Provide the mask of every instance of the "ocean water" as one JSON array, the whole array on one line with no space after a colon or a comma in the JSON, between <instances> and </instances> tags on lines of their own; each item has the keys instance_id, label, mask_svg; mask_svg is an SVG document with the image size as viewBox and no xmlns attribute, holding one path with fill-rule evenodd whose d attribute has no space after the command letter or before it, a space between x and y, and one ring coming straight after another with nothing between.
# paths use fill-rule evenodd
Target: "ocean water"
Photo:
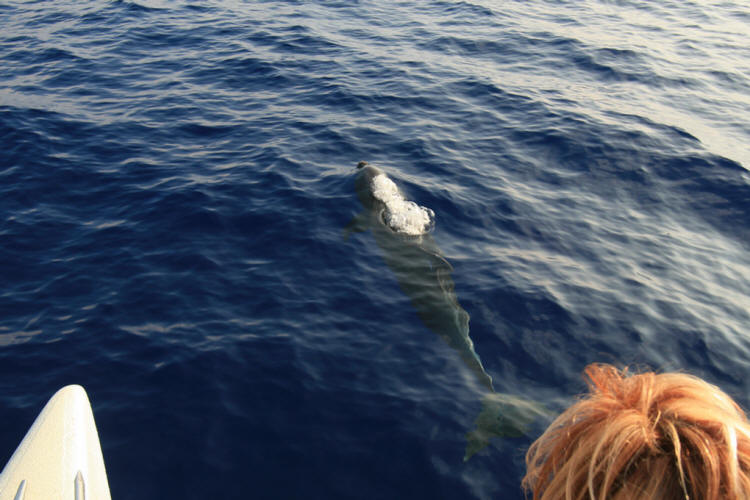
<instances>
[{"instance_id":1,"label":"ocean water","mask_svg":"<svg viewBox=\"0 0 750 500\"><path fill-rule=\"evenodd\" d=\"M81 383L92 401L114 499L257 498L522 498L523 453L537 435L584 388L580 373L591 362L694 373L723 388L746 408L750 407L750 29L750 9L744 2L712 0L346 1L0 1L0 464L4 464L47 399L64 384ZM355 181L359 160L379 167L409 200L434 212L434 229L424 237L390 237L375 213L363 227ZM514 432L498 432L466 461L467 441L490 393L483 372L504 402L498 421ZM450 339L472 343L481 369Z\"/></svg>"}]
</instances>

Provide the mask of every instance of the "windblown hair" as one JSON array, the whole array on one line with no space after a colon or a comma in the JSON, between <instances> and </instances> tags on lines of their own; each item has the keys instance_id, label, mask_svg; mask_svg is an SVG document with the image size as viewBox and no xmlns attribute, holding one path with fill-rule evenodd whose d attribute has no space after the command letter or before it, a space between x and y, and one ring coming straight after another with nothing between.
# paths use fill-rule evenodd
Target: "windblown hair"
<instances>
[{"instance_id":1,"label":"windblown hair","mask_svg":"<svg viewBox=\"0 0 750 500\"><path fill-rule=\"evenodd\" d=\"M742 409L720 389L696 377L678 373L646 373L631 375L610 365L592 364L584 370L590 392L561 414L529 449L526 458L527 472L522 484L525 491L533 493L533 500L623 500L627 499L670 500L750 499L750 425Z\"/></svg>"}]
</instances>

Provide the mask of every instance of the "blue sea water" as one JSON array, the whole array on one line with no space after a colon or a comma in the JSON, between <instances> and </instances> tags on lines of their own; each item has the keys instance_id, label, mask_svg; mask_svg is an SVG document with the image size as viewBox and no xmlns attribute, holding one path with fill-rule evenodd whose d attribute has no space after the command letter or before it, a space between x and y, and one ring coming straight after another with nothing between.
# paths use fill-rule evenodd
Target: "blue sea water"
<instances>
[{"instance_id":1,"label":"blue sea water","mask_svg":"<svg viewBox=\"0 0 750 500\"><path fill-rule=\"evenodd\" d=\"M47 399L64 384L81 383L91 398L114 499L168 498L522 498L523 455L549 420L537 419L519 436L496 438L466 462L463 453L487 392L459 355L426 326L370 230L347 235L344 228L362 210L354 190L355 164L363 159L383 169L410 199L435 211L434 243L449 264L457 301L470 317L470 338L497 392L541 405L554 415L584 389L580 373L589 362L692 373L720 386L747 409L750 403L750 9L745 3L718 0L340 1L0 1L0 464L4 464Z\"/></svg>"}]
</instances>

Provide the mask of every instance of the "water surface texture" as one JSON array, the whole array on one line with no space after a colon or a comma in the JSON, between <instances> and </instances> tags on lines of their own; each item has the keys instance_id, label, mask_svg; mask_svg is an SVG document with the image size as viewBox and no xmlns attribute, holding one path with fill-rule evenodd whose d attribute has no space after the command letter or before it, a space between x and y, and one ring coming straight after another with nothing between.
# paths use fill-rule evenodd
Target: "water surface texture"
<instances>
[{"instance_id":1,"label":"water surface texture","mask_svg":"<svg viewBox=\"0 0 750 500\"><path fill-rule=\"evenodd\" d=\"M92 400L114 499L297 498L520 499L524 452L545 425L583 389L580 372L590 362L693 373L721 386L747 408L750 404L750 8L741 1L390 1L274 1L256 2L0 1L0 462L4 464L47 399L63 384L82 383ZM347 231L362 207L354 185L359 160L379 167L408 199L435 212L428 245L410 247L442 258L424 283L446 285L423 310L415 306L420 290L404 286L419 259L393 261L388 254L411 254L378 242L378 230ZM448 303L481 364L473 366L439 333L440 299Z\"/></svg>"}]
</instances>

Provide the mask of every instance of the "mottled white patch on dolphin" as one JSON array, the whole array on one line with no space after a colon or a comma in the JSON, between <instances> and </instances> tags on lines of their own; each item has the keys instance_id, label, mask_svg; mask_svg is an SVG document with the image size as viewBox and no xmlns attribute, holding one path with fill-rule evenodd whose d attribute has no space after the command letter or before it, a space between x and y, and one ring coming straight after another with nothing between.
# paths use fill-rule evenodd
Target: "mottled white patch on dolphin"
<instances>
[{"instance_id":1,"label":"mottled white patch on dolphin","mask_svg":"<svg viewBox=\"0 0 750 500\"><path fill-rule=\"evenodd\" d=\"M405 199L394 182L386 175L381 173L372 178L372 196L384 203L383 220L394 231L408 235L416 236L425 234L434 228L434 212L430 209Z\"/></svg>"}]
</instances>

